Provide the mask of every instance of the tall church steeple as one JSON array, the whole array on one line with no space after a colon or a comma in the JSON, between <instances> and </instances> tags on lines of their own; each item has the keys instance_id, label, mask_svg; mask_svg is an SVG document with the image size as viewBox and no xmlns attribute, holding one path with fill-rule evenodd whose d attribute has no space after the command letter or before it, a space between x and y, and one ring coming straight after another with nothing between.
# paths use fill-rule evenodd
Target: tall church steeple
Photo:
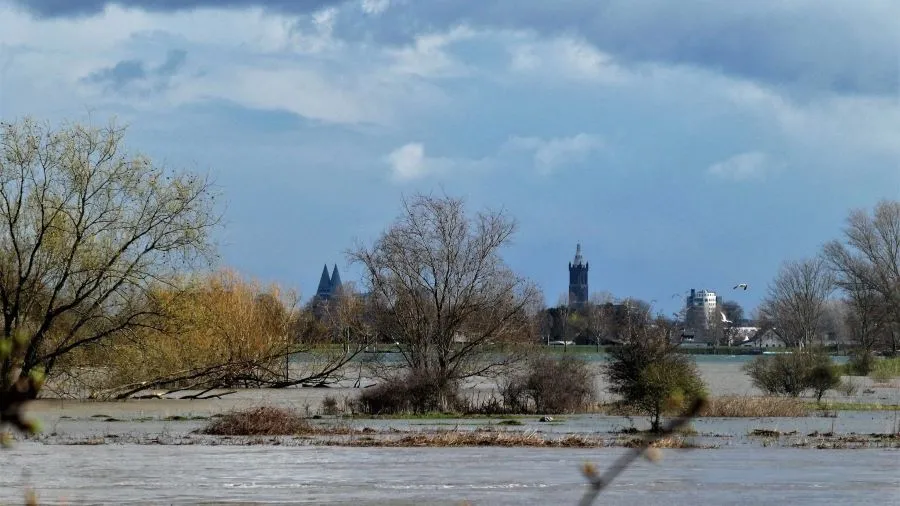
<instances>
[{"instance_id":1,"label":"tall church steeple","mask_svg":"<svg viewBox=\"0 0 900 506\"><path fill-rule=\"evenodd\" d=\"M317 298L327 298L331 295L332 285L332 281L329 276L327 264L323 266L323 270L320 279L317 289L316 294Z\"/></svg>"},{"instance_id":2,"label":"tall church steeple","mask_svg":"<svg viewBox=\"0 0 900 506\"><path fill-rule=\"evenodd\" d=\"M580 242L576 246L576 253L573 262L569 263L569 307L578 308L585 306L588 301L588 276L589 264L583 259Z\"/></svg>"},{"instance_id":3,"label":"tall church steeple","mask_svg":"<svg viewBox=\"0 0 900 506\"><path fill-rule=\"evenodd\" d=\"M331 277L330 283L331 289L331 293L336 296L342 287L342 283L338 269L337 264L335 264Z\"/></svg>"}]
</instances>

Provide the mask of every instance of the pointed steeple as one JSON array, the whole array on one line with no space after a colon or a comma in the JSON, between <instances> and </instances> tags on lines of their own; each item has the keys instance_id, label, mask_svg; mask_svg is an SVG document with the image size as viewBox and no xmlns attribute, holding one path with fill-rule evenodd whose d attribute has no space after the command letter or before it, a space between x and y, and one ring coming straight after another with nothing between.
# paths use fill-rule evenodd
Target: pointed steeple
<instances>
[{"instance_id":1,"label":"pointed steeple","mask_svg":"<svg viewBox=\"0 0 900 506\"><path fill-rule=\"evenodd\" d=\"M581 247L580 243L577 243L576 248L576 253L574 258L573 265L578 266L584 265L583 257L581 251Z\"/></svg>"},{"instance_id":2,"label":"pointed steeple","mask_svg":"<svg viewBox=\"0 0 900 506\"><path fill-rule=\"evenodd\" d=\"M331 293L336 294L342 287L342 282L339 273L337 265L335 263L330 282L331 284Z\"/></svg>"},{"instance_id":3,"label":"pointed steeple","mask_svg":"<svg viewBox=\"0 0 900 506\"><path fill-rule=\"evenodd\" d=\"M317 289L316 296L326 296L330 295L332 283L328 273L327 264L323 266L323 269Z\"/></svg>"}]
</instances>

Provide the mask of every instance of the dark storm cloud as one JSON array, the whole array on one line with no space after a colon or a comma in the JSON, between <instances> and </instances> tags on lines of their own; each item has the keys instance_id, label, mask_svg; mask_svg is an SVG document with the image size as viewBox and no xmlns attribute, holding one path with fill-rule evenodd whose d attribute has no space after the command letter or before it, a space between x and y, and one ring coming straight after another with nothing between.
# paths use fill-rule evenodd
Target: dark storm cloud
<instances>
[{"instance_id":1,"label":"dark storm cloud","mask_svg":"<svg viewBox=\"0 0 900 506\"><path fill-rule=\"evenodd\" d=\"M701 0L579 0L556 1L540 0L395 0L387 11L375 21L338 17L337 33L344 37L367 36L389 43L403 42L424 28L444 28L463 22L473 26L516 29L527 28L545 35L578 34L602 50L625 62L649 62L690 65L769 84L811 91L889 95L897 94L900 83L900 0L873 0L864 2L804 0L731 0L716 2Z\"/></svg>"},{"instance_id":2,"label":"dark storm cloud","mask_svg":"<svg viewBox=\"0 0 900 506\"><path fill-rule=\"evenodd\" d=\"M87 16L99 13L108 5L116 5L128 8L140 8L149 11L175 11L206 7L225 8L236 7L261 6L282 12L301 13L311 12L329 6L339 4L346 0L12 0L17 4L39 17L51 18Z\"/></svg>"},{"instance_id":3,"label":"dark storm cloud","mask_svg":"<svg viewBox=\"0 0 900 506\"><path fill-rule=\"evenodd\" d=\"M577 34L623 62L682 64L708 69L728 75L809 92L892 95L900 90L900 28L900 0L840 1L798 0L731 0L715 2L697 0L392 0L388 9L379 16L364 15L357 0L13 0L38 16L49 17L89 15L100 12L107 3L156 11L211 7L261 7L278 12L304 14L329 6L347 5L336 21L336 34L342 38L374 40L387 44L405 43L422 31L447 28L463 23L482 28L528 29L544 35Z\"/></svg>"}]
</instances>

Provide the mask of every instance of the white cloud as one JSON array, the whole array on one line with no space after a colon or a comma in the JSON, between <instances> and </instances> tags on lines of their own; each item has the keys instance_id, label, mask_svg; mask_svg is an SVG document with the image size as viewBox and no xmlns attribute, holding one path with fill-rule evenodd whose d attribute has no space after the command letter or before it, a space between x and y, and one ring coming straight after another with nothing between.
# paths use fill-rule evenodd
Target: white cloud
<instances>
[{"instance_id":1,"label":"white cloud","mask_svg":"<svg viewBox=\"0 0 900 506\"><path fill-rule=\"evenodd\" d=\"M782 132L796 144L809 150L843 152L854 151L900 157L900 145L897 141L900 136L900 102L894 97L836 96L818 96L801 104L758 84L745 81L727 80L719 90L722 95L751 114L774 122Z\"/></svg>"},{"instance_id":2,"label":"white cloud","mask_svg":"<svg viewBox=\"0 0 900 506\"><path fill-rule=\"evenodd\" d=\"M424 146L420 143L409 143L392 151L387 157L391 172L395 180L402 182L421 178L428 174L428 169L424 152Z\"/></svg>"},{"instance_id":3,"label":"white cloud","mask_svg":"<svg viewBox=\"0 0 900 506\"><path fill-rule=\"evenodd\" d=\"M535 137L513 137L499 147L494 154L481 158L451 157L427 157L423 143L414 142L408 143L392 151L385 159L394 182L407 182L432 176L465 175L479 174L492 170L517 167L516 154L526 153L532 160L537 173L541 175L548 175L566 164L577 164L586 161L592 153L604 147L604 143L599 136L582 133L571 137L546 139Z\"/></svg>"},{"instance_id":4,"label":"white cloud","mask_svg":"<svg viewBox=\"0 0 900 506\"><path fill-rule=\"evenodd\" d=\"M577 164L586 161L590 155L604 147L604 140L598 136L584 133L580 133L572 137L545 139L534 137L513 137L505 144L504 149L515 149L531 151L535 168L540 174L547 175L567 164Z\"/></svg>"},{"instance_id":5,"label":"white cloud","mask_svg":"<svg viewBox=\"0 0 900 506\"><path fill-rule=\"evenodd\" d=\"M707 170L708 174L721 178L736 181L761 180L765 178L768 171L774 164L765 153L757 151L753 151L735 155L725 160L712 164Z\"/></svg>"},{"instance_id":6,"label":"white cloud","mask_svg":"<svg viewBox=\"0 0 900 506\"><path fill-rule=\"evenodd\" d=\"M467 66L448 53L447 47L456 42L474 37L476 33L461 25L446 32L425 34L415 37L413 44L399 49L388 50L387 54L395 60L390 69L401 74L410 74L422 77L459 77L468 73Z\"/></svg>"},{"instance_id":7,"label":"white cloud","mask_svg":"<svg viewBox=\"0 0 900 506\"><path fill-rule=\"evenodd\" d=\"M534 78L557 79L607 84L625 84L632 78L631 73L616 64L612 57L583 40L567 36L548 39L535 39L530 37L510 43L509 50L511 57L509 65L511 71L517 74L523 74Z\"/></svg>"},{"instance_id":8,"label":"white cloud","mask_svg":"<svg viewBox=\"0 0 900 506\"><path fill-rule=\"evenodd\" d=\"M390 4L390 0L362 0L361 4L361 8L363 12L370 15L374 15L381 14L389 8Z\"/></svg>"},{"instance_id":9,"label":"white cloud","mask_svg":"<svg viewBox=\"0 0 900 506\"><path fill-rule=\"evenodd\" d=\"M69 116L100 108L162 111L193 102L221 99L246 107L285 111L330 123L390 125L402 124L402 120L442 108L447 103L443 91L425 80L409 78L417 64L413 57L420 52L420 74L443 72L453 66L449 57L441 58L443 45L462 35L460 30L446 35L424 36L408 53L393 53L375 45L349 45L331 36L337 9L324 9L302 20L257 9L196 10L179 12L148 12L109 7L101 14L90 18L38 20L0 4L0 32L3 36L0 112L14 115ZM187 51L187 65L165 90L140 96L112 94L83 78L128 59L153 64L173 48Z\"/></svg>"}]
</instances>

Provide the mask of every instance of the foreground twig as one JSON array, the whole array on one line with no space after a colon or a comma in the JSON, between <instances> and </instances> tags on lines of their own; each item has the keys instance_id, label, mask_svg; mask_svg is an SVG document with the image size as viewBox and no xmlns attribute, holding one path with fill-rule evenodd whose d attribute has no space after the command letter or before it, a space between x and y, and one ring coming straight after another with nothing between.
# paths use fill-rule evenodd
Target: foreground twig
<instances>
[{"instance_id":1,"label":"foreground twig","mask_svg":"<svg viewBox=\"0 0 900 506\"><path fill-rule=\"evenodd\" d=\"M650 449L650 445L654 442L671 435L679 429L686 425L702 411L706 401L698 398L681 417L672 420L658 432L644 438L642 444L623 455L602 475L598 474L595 465L587 463L583 468L583 473L589 482L590 487L583 497L580 503L581 506L589 506L594 502L601 491L605 488L622 472L632 463ZM652 460L656 460L655 456L651 454L646 455Z\"/></svg>"}]
</instances>

